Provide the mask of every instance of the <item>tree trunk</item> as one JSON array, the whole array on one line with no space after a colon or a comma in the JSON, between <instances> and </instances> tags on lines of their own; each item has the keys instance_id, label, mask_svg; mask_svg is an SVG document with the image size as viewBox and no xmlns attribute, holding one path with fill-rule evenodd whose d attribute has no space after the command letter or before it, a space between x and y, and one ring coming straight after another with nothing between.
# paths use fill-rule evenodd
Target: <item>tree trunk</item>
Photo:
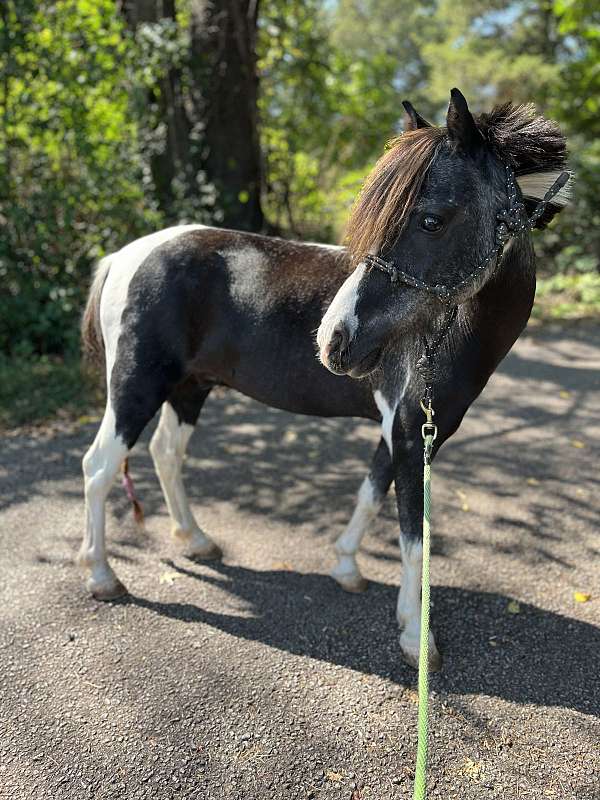
<instances>
[{"instance_id":1,"label":"tree trunk","mask_svg":"<svg viewBox=\"0 0 600 800\"><path fill-rule=\"evenodd\" d=\"M182 89L183 79L180 69L171 67L161 78L155 91L148 92L148 102L154 108L158 125L164 125L165 130L164 137L150 157L150 164L158 205L168 221L177 221L179 212L175 204L176 196L173 183L177 180L182 182L186 193L195 185L190 154L190 122L186 114ZM176 21L175 0L121 0L121 11L129 27L135 31L140 24L156 22L166 18Z\"/></svg>"},{"instance_id":2,"label":"tree trunk","mask_svg":"<svg viewBox=\"0 0 600 800\"><path fill-rule=\"evenodd\" d=\"M199 180L204 180L215 188L215 216L224 226L254 231L263 230L264 222L260 201L261 187L261 161L257 122L257 102L258 82L255 51L257 27L258 0L192 0L191 25L190 80L186 82L179 69L171 68L161 79L156 91L148 99L157 109L157 120L165 125L164 143L151 157L150 164L159 206L169 221L175 220L178 214L177 197L195 198L200 192ZM175 0L121 0L121 9L129 27L134 30L143 22L156 22L163 18L176 19ZM186 84L190 86L190 96L184 96Z\"/></svg>"},{"instance_id":3,"label":"tree trunk","mask_svg":"<svg viewBox=\"0 0 600 800\"><path fill-rule=\"evenodd\" d=\"M223 224L230 227L254 231L263 230L264 222L260 201L261 187L261 163L257 119L258 79L256 65L256 47L258 0L194 0L192 7L191 38L191 71L193 78L193 98L196 118L202 125L202 150L199 161L205 171L208 181L214 185L223 215Z\"/></svg>"}]
</instances>

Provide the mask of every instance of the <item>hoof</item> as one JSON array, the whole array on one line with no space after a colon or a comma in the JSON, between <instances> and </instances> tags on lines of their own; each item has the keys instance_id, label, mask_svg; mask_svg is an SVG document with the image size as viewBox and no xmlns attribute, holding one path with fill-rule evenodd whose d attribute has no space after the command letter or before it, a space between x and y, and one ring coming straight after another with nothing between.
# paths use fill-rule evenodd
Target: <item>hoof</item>
<instances>
[{"instance_id":1,"label":"hoof","mask_svg":"<svg viewBox=\"0 0 600 800\"><path fill-rule=\"evenodd\" d=\"M439 652L436 650L432 653L430 649L428 661L428 673L435 673L441 671L443 663L443 660ZM419 661L418 651L416 654L410 651L401 650L403 659L408 665L418 671Z\"/></svg>"},{"instance_id":2,"label":"hoof","mask_svg":"<svg viewBox=\"0 0 600 800\"><path fill-rule=\"evenodd\" d=\"M91 578L86 582L86 588L96 600L103 601L109 601L118 599L128 594L128 590L120 580L115 577L113 581L109 582L100 583Z\"/></svg>"},{"instance_id":3,"label":"hoof","mask_svg":"<svg viewBox=\"0 0 600 800\"><path fill-rule=\"evenodd\" d=\"M193 561L204 561L221 559L223 555L223 551L219 546L212 542L211 542L205 547L192 549L194 550L189 550L184 554L187 558Z\"/></svg>"},{"instance_id":4,"label":"hoof","mask_svg":"<svg viewBox=\"0 0 600 800\"><path fill-rule=\"evenodd\" d=\"M407 635L404 632L400 637L400 646L403 658L407 664L415 669L418 669L419 661L419 642L418 635ZM428 672L432 673L440 671L442 667L442 657L437 649L433 635L430 630L429 637L428 664Z\"/></svg>"},{"instance_id":5,"label":"hoof","mask_svg":"<svg viewBox=\"0 0 600 800\"><path fill-rule=\"evenodd\" d=\"M332 577L341 588L350 593L362 593L366 591L368 587L368 582L362 575L340 576L331 575Z\"/></svg>"},{"instance_id":6,"label":"hoof","mask_svg":"<svg viewBox=\"0 0 600 800\"><path fill-rule=\"evenodd\" d=\"M184 556L190 559L199 561L220 559L224 553L218 545L217 545L199 529L190 531L177 527L173 527L171 533L173 538L179 545L183 545L184 549L183 552Z\"/></svg>"}]
</instances>

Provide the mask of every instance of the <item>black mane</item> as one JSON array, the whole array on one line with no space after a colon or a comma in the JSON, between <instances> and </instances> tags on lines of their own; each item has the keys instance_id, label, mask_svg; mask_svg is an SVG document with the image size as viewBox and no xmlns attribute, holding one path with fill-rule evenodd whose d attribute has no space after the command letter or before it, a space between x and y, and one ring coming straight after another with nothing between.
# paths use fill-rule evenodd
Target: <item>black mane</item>
<instances>
[{"instance_id":1,"label":"black mane","mask_svg":"<svg viewBox=\"0 0 600 800\"><path fill-rule=\"evenodd\" d=\"M491 112L479 114L476 118L476 124L495 155L512 166L517 178L536 173L559 173L567 169L567 152L566 139L556 123L538 114L533 104L523 104L515 105L509 102L495 107ZM550 204L536 226L543 229L561 209L562 204L555 202ZM541 197L525 197L525 204L530 215Z\"/></svg>"},{"instance_id":2,"label":"black mane","mask_svg":"<svg viewBox=\"0 0 600 800\"><path fill-rule=\"evenodd\" d=\"M566 139L556 123L538 114L533 104L525 104L515 105L509 102L494 108L491 112L478 115L476 119L477 126L497 156L511 164L517 176L536 172L565 170L567 163Z\"/></svg>"}]
</instances>

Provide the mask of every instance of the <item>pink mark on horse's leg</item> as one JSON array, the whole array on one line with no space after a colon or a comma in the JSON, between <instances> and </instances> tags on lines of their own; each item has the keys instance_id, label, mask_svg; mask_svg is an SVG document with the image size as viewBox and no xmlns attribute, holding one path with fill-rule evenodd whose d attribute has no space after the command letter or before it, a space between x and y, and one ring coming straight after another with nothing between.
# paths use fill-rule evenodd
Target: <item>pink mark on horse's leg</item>
<instances>
[{"instance_id":1,"label":"pink mark on horse's leg","mask_svg":"<svg viewBox=\"0 0 600 800\"><path fill-rule=\"evenodd\" d=\"M143 527L144 525L144 515L142 507L136 495L133 481L129 473L128 459L127 458L123 461L122 470L122 482L128 498L132 504L135 522L138 526Z\"/></svg>"}]
</instances>

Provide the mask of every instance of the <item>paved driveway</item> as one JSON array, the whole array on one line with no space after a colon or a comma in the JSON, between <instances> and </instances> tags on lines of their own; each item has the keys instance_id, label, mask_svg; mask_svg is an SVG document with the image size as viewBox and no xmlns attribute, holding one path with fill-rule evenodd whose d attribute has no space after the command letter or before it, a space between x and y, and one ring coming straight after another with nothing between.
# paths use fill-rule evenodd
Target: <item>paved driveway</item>
<instances>
[{"instance_id":1,"label":"paved driveway","mask_svg":"<svg viewBox=\"0 0 600 800\"><path fill-rule=\"evenodd\" d=\"M18 435L0 439L0 797L42 800L144 798L382 800L410 797L416 738L416 674L400 660L393 606L401 573L392 498L366 540L361 562L371 587L363 596L346 595L325 575L332 562L332 543L346 521L378 435L377 427L359 422L296 417L268 409L231 393L209 399L192 444L185 475L197 516L226 552L223 563L199 565L182 558L168 540L165 509L144 443L138 447L131 464L148 516L146 533L137 532L120 489L111 494L108 528L112 562L132 593L126 601L100 605L85 595L73 561L83 526L79 460L95 429L90 424L49 436ZM445 661L443 673L433 677L430 798L600 799L600 414L600 328L533 332L522 339L435 464L433 590L435 626ZM575 602L575 591L592 593L590 602Z\"/></svg>"}]
</instances>

